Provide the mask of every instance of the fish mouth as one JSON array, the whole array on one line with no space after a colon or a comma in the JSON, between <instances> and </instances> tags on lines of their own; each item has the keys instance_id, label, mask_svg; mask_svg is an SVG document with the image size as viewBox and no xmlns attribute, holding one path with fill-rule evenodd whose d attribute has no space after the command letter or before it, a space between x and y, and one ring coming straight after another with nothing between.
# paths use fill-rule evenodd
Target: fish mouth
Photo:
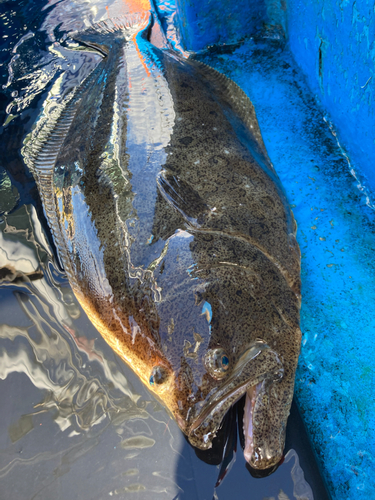
<instances>
[{"instance_id":1,"label":"fish mouth","mask_svg":"<svg viewBox=\"0 0 375 500\"><path fill-rule=\"evenodd\" d=\"M200 449L208 449L212 447L212 441L220 427L223 419L230 407L235 403L248 391L257 386L262 382L266 380L273 382L281 379L284 372L283 366L276 352L271 349L265 342L258 340L250 345L242 355L228 378L224 383L208 401L199 414L192 423L189 428L188 437L190 443L194 446Z\"/></svg>"}]
</instances>

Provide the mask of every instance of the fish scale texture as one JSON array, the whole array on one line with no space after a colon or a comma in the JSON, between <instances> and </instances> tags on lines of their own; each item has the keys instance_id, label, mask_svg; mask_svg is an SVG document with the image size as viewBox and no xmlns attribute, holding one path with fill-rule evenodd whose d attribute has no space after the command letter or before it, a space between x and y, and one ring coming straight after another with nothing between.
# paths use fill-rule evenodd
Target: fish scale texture
<instances>
[{"instance_id":1,"label":"fish scale texture","mask_svg":"<svg viewBox=\"0 0 375 500\"><path fill-rule=\"evenodd\" d=\"M285 189L298 225L297 238L302 252L302 294L301 327L303 335L302 348L296 379L296 395L298 403L332 496L336 500L368 500L374 497L375 485L374 468L375 445L374 392L375 382L373 356L374 350L375 304L374 275L375 221L374 212L350 171L352 168L323 117L324 113L315 102L306 82L287 49L274 41L260 42L250 40L231 53L208 52L198 58L235 80L253 102L268 153Z\"/></svg>"}]
</instances>

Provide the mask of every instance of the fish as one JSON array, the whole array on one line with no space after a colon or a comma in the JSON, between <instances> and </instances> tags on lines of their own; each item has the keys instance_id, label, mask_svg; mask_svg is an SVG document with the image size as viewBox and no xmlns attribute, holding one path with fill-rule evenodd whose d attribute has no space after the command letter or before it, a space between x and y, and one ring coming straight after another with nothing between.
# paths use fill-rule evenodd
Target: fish
<instances>
[{"instance_id":1,"label":"fish","mask_svg":"<svg viewBox=\"0 0 375 500\"><path fill-rule=\"evenodd\" d=\"M253 105L245 93L232 80L201 62L155 46L150 41L153 18L149 11L99 22L84 31L70 34L82 50L94 50L103 57L95 68L44 120L40 119L26 139L21 154L33 173L58 255L74 293L90 320L105 340L169 412L194 448L209 449L228 411L241 397L246 396L243 424L245 458L253 469L268 470L282 462L287 420L293 396L295 374L301 343L299 315L301 301L300 280L300 253L296 237L296 224L280 181L266 151Z\"/></svg>"}]
</instances>

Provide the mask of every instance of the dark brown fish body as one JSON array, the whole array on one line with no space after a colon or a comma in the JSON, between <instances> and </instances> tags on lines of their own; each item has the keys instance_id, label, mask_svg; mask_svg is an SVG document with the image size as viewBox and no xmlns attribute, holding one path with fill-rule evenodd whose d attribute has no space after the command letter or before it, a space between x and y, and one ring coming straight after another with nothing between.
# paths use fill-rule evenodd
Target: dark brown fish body
<instances>
[{"instance_id":1,"label":"dark brown fish body","mask_svg":"<svg viewBox=\"0 0 375 500\"><path fill-rule=\"evenodd\" d=\"M294 220L282 189L265 150L253 108L247 97L234 83L200 63L184 60L155 48L144 37L148 16L139 16L127 26L124 21L102 24L75 37L107 54L97 68L66 102L59 114L46 125L47 132L37 131L23 151L26 159L33 169L59 254L75 294L103 337L168 408L193 445L208 449L227 409L244 394L248 394L246 459L256 468L274 466L282 457L286 422L293 393L294 377L300 346L299 313L300 298L299 251L295 238Z\"/></svg>"}]
</instances>

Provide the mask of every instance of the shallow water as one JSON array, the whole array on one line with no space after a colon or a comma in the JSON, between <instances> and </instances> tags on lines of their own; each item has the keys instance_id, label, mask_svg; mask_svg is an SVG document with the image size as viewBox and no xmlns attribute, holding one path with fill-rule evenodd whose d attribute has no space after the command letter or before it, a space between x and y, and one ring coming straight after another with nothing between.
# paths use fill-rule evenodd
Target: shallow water
<instances>
[{"instance_id":1,"label":"shallow water","mask_svg":"<svg viewBox=\"0 0 375 500\"><path fill-rule=\"evenodd\" d=\"M81 28L107 15L106 4L98 3L64 1L57 3L6 2L1 4L2 23L5 35L2 46L1 83L4 87L1 96L1 140L3 145L0 168L0 269L0 358L2 417L0 424L0 473L2 494L5 499L100 498L108 496L127 498L131 495L141 499L171 498L188 499L235 498L264 500L311 499L312 495L294 452L289 452L283 465L269 478L253 479L247 471L240 447L235 462L221 485L215 488L220 469L198 459L175 424L134 375L103 341L78 304L58 263L33 179L21 159L20 150L24 139L38 115L56 102L89 73L99 60L97 54L71 52L66 31ZM124 11L121 2L108 5L116 13Z\"/></svg>"}]
</instances>

